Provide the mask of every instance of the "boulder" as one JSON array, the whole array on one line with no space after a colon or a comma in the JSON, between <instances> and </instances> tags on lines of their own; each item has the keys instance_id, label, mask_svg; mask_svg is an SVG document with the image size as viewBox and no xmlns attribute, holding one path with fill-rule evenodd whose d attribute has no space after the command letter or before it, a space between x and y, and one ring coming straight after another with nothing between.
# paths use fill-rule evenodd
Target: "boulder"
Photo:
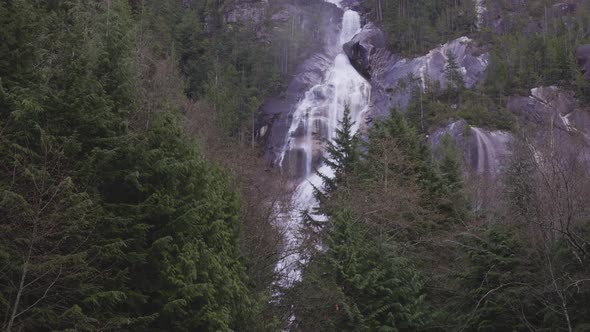
<instances>
[{"instance_id":1,"label":"boulder","mask_svg":"<svg viewBox=\"0 0 590 332\"><path fill-rule=\"evenodd\" d=\"M371 65L371 59L372 57L378 49L386 47L386 40L384 32L372 23L367 23L364 28L347 43L343 47L344 51L348 57L353 66L359 73L367 78L370 78L372 70Z\"/></svg>"}]
</instances>

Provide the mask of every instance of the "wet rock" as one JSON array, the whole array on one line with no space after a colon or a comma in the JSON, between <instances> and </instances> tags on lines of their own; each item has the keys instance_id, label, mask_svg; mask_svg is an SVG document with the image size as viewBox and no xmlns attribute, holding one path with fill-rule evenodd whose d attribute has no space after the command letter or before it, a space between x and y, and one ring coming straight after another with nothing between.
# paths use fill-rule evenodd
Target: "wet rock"
<instances>
[{"instance_id":1,"label":"wet rock","mask_svg":"<svg viewBox=\"0 0 590 332\"><path fill-rule=\"evenodd\" d=\"M341 3L342 6L346 8L349 8L356 11L360 13L362 13L363 9L362 2L361 0L342 0Z\"/></svg>"},{"instance_id":2,"label":"wet rock","mask_svg":"<svg viewBox=\"0 0 590 332\"><path fill-rule=\"evenodd\" d=\"M320 83L325 73L329 68L331 64L330 55L323 53L316 53L309 58L301 65L297 68L297 73L289 84L284 94L268 99L262 106L260 110L261 116L259 122L259 126L268 126L270 129L266 131L264 136L260 137L266 147L267 156L269 160L276 160L277 155L281 152L284 146L287 133L291 124L291 115L294 111L297 104L309 88Z\"/></svg>"},{"instance_id":3,"label":"wet rock","mask_svg":"<svg viewBox=\"0 0 590 332\"><path fill-rule=\"evenodd\" d=\"M496 178L500 173L509 154L509 143L513 140L513 136L509 132L496 130L488 130L481 128L469 126L465 120L460 120L450 124L447 126L436 131L429 137L428 141L436 156L437 148L445 135L449 135L463 154L468 173L472 174L490 179Z\"/></svg>"},{"instance_id":4,"label":"wet rock","mask_svg":"<svg viewBox=\"0 0 590 332\"><path fill-rule=\"evenodd\" d=\"M290 175L294 178L299 178L305 175L306 171L306 161L307 155L305 150L301 149L293 149L286 152L282 165L285 172Z\"/></svg>"},{"instance_id":5,"label":"wet rock","mask_svg":"<svg viewBox=\"0 0 590 332\"><path fill-rule=\"evenodd\" d=\"M367 78L370 78L372 70L371 65L373 56L378 49L386 47L386 40L385 35L382 30L372 23L368 23L352 40L344 45L343 48L350 60L354 68L360 73Z\"/></svg>"},{"instance_id":6,"label":"wet rock","mask_svg":"<svg viewBox=\"0 0 590 332\"><path fill-rule=\"evenodd\" d=\"M260 116L257 122L258 132L262 128L267 128L258 138L260 143L265 146L265 156L272 164L282 152L286 142L287 133L290 127L293 113L298 103L309 89L321 82L326 72L334 62L335 50L326 48L322 43L317 47L310 43L314 48L310 56L297 66L286 89L278 95L265 100L260 109ZM290 16L296 15L303 21L306 28L317 30L317 40L333 40L337 38L338 30L333 28L335 23L341 18L342 11L332 4L322 2L309 4L303 0L294 0L295 5L286 5ZM312 21L308 12L307 5L321 7L321 21ZM317 94L317 99L330 93L330 91L314 90L313 93ZM284 11L282 15L287 15ZM276 18L280 20L282 16Z\"/></svg>"}]
</instances>

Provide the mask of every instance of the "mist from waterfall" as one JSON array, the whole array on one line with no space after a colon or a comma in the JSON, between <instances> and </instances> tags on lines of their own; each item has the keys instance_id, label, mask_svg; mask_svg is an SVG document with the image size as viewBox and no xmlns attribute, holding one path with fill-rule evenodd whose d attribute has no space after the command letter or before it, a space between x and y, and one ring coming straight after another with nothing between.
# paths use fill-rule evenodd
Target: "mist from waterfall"
<instances>
[{"instance_id":1,"label":"mist from waterfall","mask_svg":"<svg viewBox=\"0 0 590 332\"><path fill-rule=\"evenodd\" d=\"M301 278L300 267L306 260L300 249L302 241L301 237L302 211L312 212L318 205L314 195L314 188L322 188L322 181L317 171L328 176L333 176L333 170L322 162L326 154L326 142L333 139L344 112L345 105L350 106L351 116L355 124L352 129L356 133L364 122L364 117L368 109L371 89L369 84L352 66L342 50L343 44L349 41L361 28L361 20L357 11L345 10L343 15L341 31L335 46L338 50L332 66L326 73L323 82L309 89L294 111L290 128L287 133L286 143L279 157L278 163L282 168L285 159L289 159L289 163L295 164L298 184L292 198L292 209L290 214L284 218L283 225L287 242L283 258L278 264L276 269L282 276L279 286L288 287ZM320 221L324 219L322 215L313 215L314 219ZM339 5L339 1L327 1Z\"/></svg>"}]
</instances>

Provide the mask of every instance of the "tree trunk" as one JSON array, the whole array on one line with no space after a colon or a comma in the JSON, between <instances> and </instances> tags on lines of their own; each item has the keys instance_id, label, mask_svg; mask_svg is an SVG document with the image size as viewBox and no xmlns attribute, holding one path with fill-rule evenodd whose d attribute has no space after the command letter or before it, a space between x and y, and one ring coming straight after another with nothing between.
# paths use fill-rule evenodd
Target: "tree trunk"
<instances>
[{"instance_id":1,"label":"tree trunk","mask_svg":"<svg viewBox=\"0 0 590 332\"><path fill-rule=\"evenodd\" d=\"M31 240L28 251L27 256L24 262L18 290L14 303L12 313L5 332L10 332L14 324L14 321L17 315L18 309L20 302L21 297L25 286L25 282L28 272L29 263L33 247L33 242L34 240L35 230L32 235Z\"/></svg>"}]
</instances>

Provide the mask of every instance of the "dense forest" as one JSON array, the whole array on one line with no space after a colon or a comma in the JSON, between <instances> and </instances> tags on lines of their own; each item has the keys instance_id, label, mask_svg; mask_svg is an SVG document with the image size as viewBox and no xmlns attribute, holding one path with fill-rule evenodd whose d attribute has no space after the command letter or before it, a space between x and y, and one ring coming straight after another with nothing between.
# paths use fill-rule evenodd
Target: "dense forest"
<instances>
[{"instance_id":1,"label":"dense forest","mask_svg":"<svg viewBox=\"0 0 590 332\"><path fill-rule=\"evenodd\" d=\"M447 53L444 68L445 86L410 75L399 82L411 91L408 105L368 124L356 124L347 105L320 162L330 167L334 175L313 171L323 182L313 191L319 206L295 212L303 219L301 249L306 254L300 278L289 287L280 286L277 265L283 257L287 235L280 223L292 212L293 179L267 159L260 122L261 108L270 97L283 96L300 65L324 44L324 29L321 0L279 0L266 2L262 17L246 11L246 20L232 18L232 8L257 5L261 2L232 0L0 0L0 327L8 331L590 331L590 166L580 155L585 143L563 150L551 135L541 135L505 106L511 96L525 95L538 86L558 86L571 92L582 110L590 108L590 81L584 78L576 60L576 47L590 42L590 9L585 2L566 20L548 13L556 1L522 1L508 29L492 30L472 0L360 0L355 8L387 34L387 50L411 59L459 36L469 36L490 56L485 80L467 89L456 55ZM471 175L459 144L446 134L435 148L427 140L434 131L460 118L471 126L509 131L517 138L510 143L510 155L500 174L491 180ZM513 2L498 0L494 10L504 13L515 9ZM272 14L289 7L288 18ZM533 30L525 17L539 23Z\"/></svg>"},{"instance_id":2,"label":"dense forest","mask_svg":"<svg viewBox=\"0 0 590 332\"><path fill-rule=\"evenodd\" d=\"M201 2L188 9L179 1L18 1L2 1L0 8L0 102L1 116L0 273L0 303L3 330L10 331L55 330L95 331L100 330L174 331L215 330L263 330L274 322L263 314L267 300L268 270L273 267L257 256L272 256L274 231L260 217L266 214L264 207L250 204L234 186L239 173L253 168L257 161L238 148L238 138L256 104L275 82L270 80L261 82L257 78L278 76L269 50L236 45L240 31L225 31L218 21L212 21L207 33L202 24L205 15L215 19L220 2ZM210 148L230 159L225 164L241 164L244 169L232 170L207 155L199 141L210 141L217 129L219 142ZM270 56L258 58L270 63L249 62L253 53L268 52ZM195 134L203 126L210 131ZM255 219L256 225L245 225Z\"/></svg>"}]
</instances>

